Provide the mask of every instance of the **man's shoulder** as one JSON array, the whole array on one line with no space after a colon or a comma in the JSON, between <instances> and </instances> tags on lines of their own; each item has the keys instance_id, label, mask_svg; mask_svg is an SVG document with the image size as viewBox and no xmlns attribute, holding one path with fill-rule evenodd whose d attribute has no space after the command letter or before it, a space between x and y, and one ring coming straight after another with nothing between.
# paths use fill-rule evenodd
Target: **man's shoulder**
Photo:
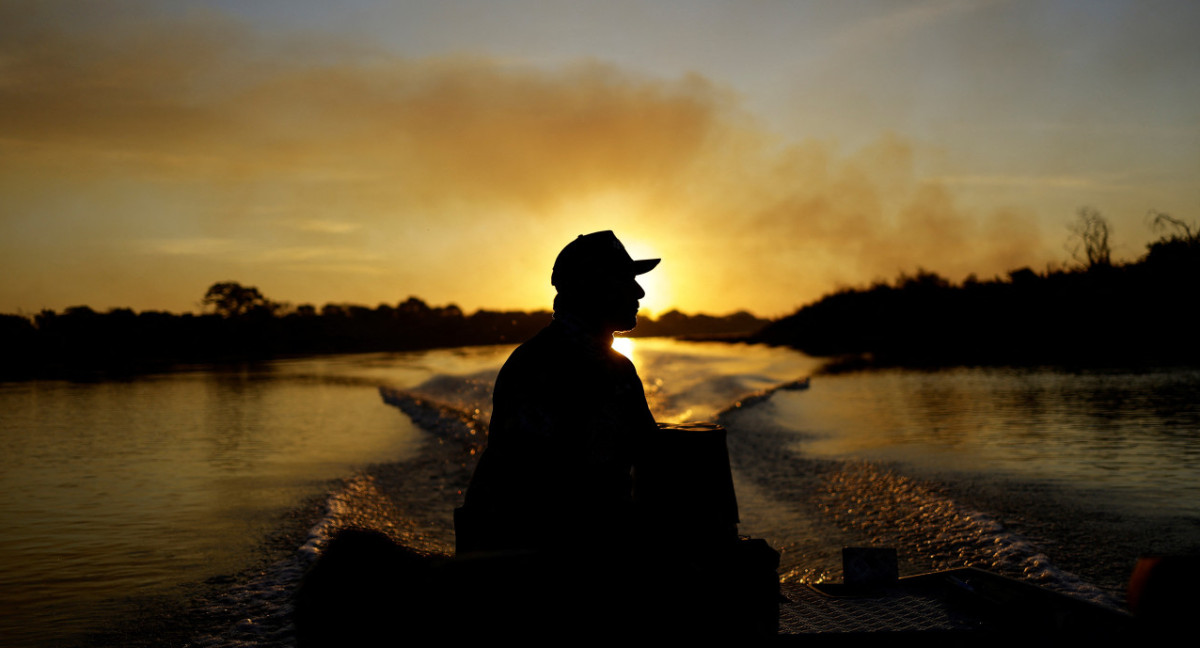
<instances>
[{"instance_id":1,"label":"man's shoulder","mask_svg":"<svg viewBox=\"0 0 1200 648\"><path fill-rule=\"evenodd\" d=\"M530 339L517 347L505 362L498 380L517 380L525 381L541 377L551 380L583 375L608 374L615 370L623 372L633 372L633 365L628 359L610 348L605 348L595 342L573 333L566 327L558 323L551 323Z\"/></svg>"},{"instance_id":2,"label":"man's shoulder","mask_svg":"<svg viewBox=\"0 0 1200 648\"><path fill-rule=\"evenodd\" d=\"M499 379L531 373L536 373L554 364L560 359L563 350L561 341L551 325L544 328L533 337L520 345L512 352L502 367Z\"/></svg>"},{"instance_id":3,"label":"man's shoulder","mask_svg":"<svg viewBox=\"0 0 1200 648\"><path fill-rule=\"evenodd\" d=\"M551 357L560 352L565 345L561 335L555 330L555 326L552 324L545 327L531 338L518 346L509 357L507 364L533 361L547 357Z\"/></svg>"}]
</instances>

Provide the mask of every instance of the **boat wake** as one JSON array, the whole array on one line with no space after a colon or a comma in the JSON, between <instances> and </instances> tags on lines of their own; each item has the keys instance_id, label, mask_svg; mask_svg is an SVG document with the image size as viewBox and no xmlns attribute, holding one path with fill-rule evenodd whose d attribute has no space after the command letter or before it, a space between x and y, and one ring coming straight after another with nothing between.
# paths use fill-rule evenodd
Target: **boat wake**
<instances>
[{"instance_id":1,"label":"boat wake","mask_svg":"<svg viewBox=\"0 0 1200 648\"><path fill-rule=\"evenodd\" d=\"M736 471L753 484L755 493L768 492L776 509L784 508L790 517L766 521L762 534L778 542L783 554L782 577L785 583L820 582L840 579L841 546L896 547L905 572L917 573L971 566L990 570L1110 607L1121 608L1121 602L1111 594L1054 565L1037 544L1005 527L995 516L968 508L942 492L941 484L900 474L898 469L861 460L816 459L802 454L804 435L782 424L770 398L775 389L746 398L720 413L719 421L729 430L730 454Z\"/></svg>"},{"instance_id":2,"label":"boat wake","mask_svg":"<svg viewBox=\"0 0 1200 648\"><path fill-rule=\"evenodd\" d=\"M996 516L961 505L936 483L904 475L901 468L856 460L819 459L803 454L804 433L783 421L771 398L781 390L808 389L808 380L789 380L778 366L768 371L679 371L679 363L646 357L637 360L656 419L674 422L712 419L726 427L743 534L765 538L784 555L781 570L785 588L840 579L842 546L888 546L897 548L905 574L967 566L983 567L1108 606L1119 607L1112 595L1055 566L1035 542L1009 530ZM428 554L451 554L453 546L452 510L459 504L485 440L495 369L464 376L439 375L413 388L379 387L383 401L399 409L429 435L415 458L396 463L374 465L334 488L325 503L325 513L293 555L234 587L212 605L244 610L244 618L222 633L198 638L198 646L293 646L290 596L303 574L338 530L351 526L380 530L409 548ZM819 384L803 397L819 398Z\"/></svg>"}]
</instances>

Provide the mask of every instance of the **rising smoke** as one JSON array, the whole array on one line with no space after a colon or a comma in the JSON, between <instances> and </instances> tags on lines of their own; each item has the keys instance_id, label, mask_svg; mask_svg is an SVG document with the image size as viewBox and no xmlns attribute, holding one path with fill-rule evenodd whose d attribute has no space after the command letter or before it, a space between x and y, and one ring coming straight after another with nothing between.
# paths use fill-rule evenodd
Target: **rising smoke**
<instances>
[{"instance_id":1,"label":"rising smoke","mask_svg":"<svg viewBox=\"0 0 1200 648\"><path fill-rule=\"evenodd\" d=\"M518 64L481 55L415 60L330 37L261 34L214 12L170 12L139 4L64 6L38 2L0 6L0 177L10 269L30 260L29 218L69 232L84 219L116 246L183 260L161 266L160 281L227 278L231 266L257 278L273 296L303 301L396 301L396 290L473 306L546 306L545 266L555 250L577 233L605 228L651 244L666 260L673 304L686 310L728 311L742 306L775 316L842 284L859 284L922 267L959 278L971 272L987 275L1046 260L1062 232L1051 232L1049 245L1027 214L970 212L958 206L950 188L919 177L916 145L889 133L864 150L842 151L835 142L780 142L743 111L733 93L698 75L661 80L592 60L557 66ZM107 289L146 274L89 247L90 270L74 280L44 277L27 282L24 290L101 289L84 275L103 265ZM64 193L96 199L87 216L55 208ZM83 245L63 233L64 254ZM114 293L115 305L142 305ZM91 301L84 293L62 300Z\"/></svg>"}]
</instances>

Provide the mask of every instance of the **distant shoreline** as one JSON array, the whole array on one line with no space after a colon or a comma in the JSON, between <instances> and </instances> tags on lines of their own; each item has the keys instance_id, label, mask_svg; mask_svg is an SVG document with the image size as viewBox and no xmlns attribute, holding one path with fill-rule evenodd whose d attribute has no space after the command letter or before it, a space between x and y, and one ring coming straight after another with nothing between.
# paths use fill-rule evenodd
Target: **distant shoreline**
<instances>
[{"instance_id":1,"label":"distant shoreline","mask_svg":"<svg viewBox=\"0 0 1200 648\"><path fill-rule=\"evenodd\" d=\"M1026 358L1020 360L971 356L956 358L941 356L935 358L893 357L880 357L870 353L823 355L812 354L802 345L766 341L756 334L723 334L667 336L631 335L634 339L658 337L667 337L686 342L763 345L789 348L809 355L823 362L814 374L827 375L861 371L879 371L892 369L925 370L933 371L972 367L1031 369L1051 367L1068 371L1125 370L1152 370L1156 368L1200 367L1200 357L1140 356L1060 357L1041 360ZM37 366L22 372L13 372L9 366L0 375L0 382L20 382L34 380L63 380L73 382L94 382L131 379L147 375L250 366L273 361L362 353L394 353L445 348L467 348L519 343L519 340L487 343L399 348L297 352L268 355L251 355L138 362L123 361L110 366L61 364Z\"/></svg>"},{"instance_id":2,"label":"distant shoreline","mask_svg":"<svg viewBox=\"0 0 1200 648\"><path fill-rule=\"evenodd\" d=\"M68 308L63 312L43 311L35 316L0 315L0 380L61 379L80 381L120 379L142 374L176 370L182 365L237 364L282 358L370 352L393 352L520 343L532 337L552 319L550 311L478 311L467 316L455 305L432 307L413 297L395 306L381 305L373 309L357 306L328 304L320 310L306 305L293 308L264 299L256 290L232 285L253 297L244 303L218 304L216 312L200 315L114 309L102 314L84 306ZM672 310L655 318L641 317L634 337L702 335L741 335L761 328L768 322L743 311L724 316L689 315Z\"/></svg>"},{"instance_id":3,"label":"distant shoreline","mask_svg":"<svg viewBox=\"0 0 1200 648\"><path fill-rule=\"evenodd\" d=\"M630 337L672 337L684 340L786 346L817 358L827 358L833 371L887 367L926 368L962 366L1089 367L1200 366L1200 321L1193 312L1200 289L1200 231L1169 218L1176 227L1150 246L1143 258L1127 263L1112 262L1107 252L1088 255L1088 264L1039 272L1025 267L988 280L970 276L958 284L925 269L871 286L841 289L772 322L741 311L722 316L689 315L673 310L653 318L641 317ZM210 288L204 300L213 312L200 315L114 309L102 314L82 305L58 313L46 310L32 317L0 314L0 380L43 378L90 380L126 377L194 363L238 363L336 353L387 352L519 343L532 337L553 318L549 311L478 311L467 316L457 305L431 306L417 298L374 308L344 304L291 306L269 301L254 288L222 281Z\"/></svg>"}]
</instances>

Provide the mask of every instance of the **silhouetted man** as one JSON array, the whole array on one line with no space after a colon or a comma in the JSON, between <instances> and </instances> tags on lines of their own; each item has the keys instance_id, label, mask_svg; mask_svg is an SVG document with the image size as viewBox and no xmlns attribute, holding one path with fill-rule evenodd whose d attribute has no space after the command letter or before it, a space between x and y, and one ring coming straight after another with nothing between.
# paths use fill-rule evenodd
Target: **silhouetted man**
<instances>
[{"instance_id":1,"label":"silhouetted man","mask_svg":"<svg viewBox=\"0 0 1200 648\"><path fill-rule=\"evenodd\" d=\"M558 292L553 322L513 352L497 377L488 443L455 520L460 557L451 566L461 577L452 588L460 597L455 610L471 610L475 621L466 630L488 640L498 636L561 638L578 634L583 623L594 642L641 639L760 638L774 634L778 621L778 555L762 540L739 540L736 534L736 506L722 428L666 435L657 428L632 362L611 348L613 332L633 329L642 291L635 278L657 266L659 259L634 261L611 231L580 236L558 254L551 280ZM677 472L671 469L677 457L688 457L703 470ZM639 509L635 513L633 471L637 465ZM675 441L698 452L682 452Z\"/></svg>"},{"instance_id":2,"label":"silhouetted man","mask_svg":"<svg viewBox=\"0 0 1200 648\"><path fill-rule=\"evenodd\" d=\"M635 278L657 266L659 259L633 261L611 230L579 236L559 253L550 280L557 290L552 323L513 352L496 379L488 444L471 482L457 525L460 550L491 549L574 550L586 547L626 547L634 526L631 469L641 441L656 429L641 383L632 362L611 348L613 332L633 329L640 300L645 294Z\"/></svg>"}]
</instances>

